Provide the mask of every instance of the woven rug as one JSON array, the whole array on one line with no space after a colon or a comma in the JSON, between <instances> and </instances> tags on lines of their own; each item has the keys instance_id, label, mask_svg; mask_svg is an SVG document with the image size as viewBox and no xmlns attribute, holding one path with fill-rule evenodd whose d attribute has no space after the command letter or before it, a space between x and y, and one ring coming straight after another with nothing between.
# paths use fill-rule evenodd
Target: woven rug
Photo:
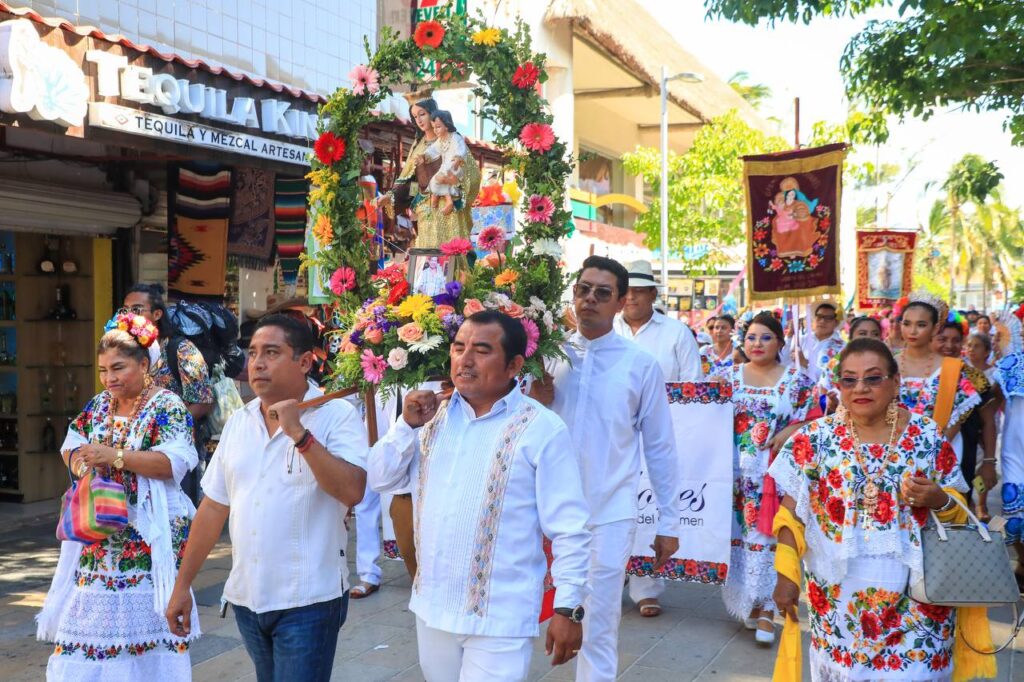
<instances>
[{"instance_id":1,"label":"woven rug","mask_svg":"<svg viewBox=\"0 0 1024 682\"><path fill-rule=\"evenodd\" d=\"M274 245L274 172L253 168L235 168L232 180L232 210L228 233L227 254L230 263L242 267L265 270L271 265Z\"/></svg>"},{"instance_id":2,"label":"woven rug","mask_svg":"<svg viewBox=\"0 0 1024 682\"><path fill-rule=\"evenodd\" d=\"M278 258L285 284L295 284L300 263L300 256L303 250L307 220L307 205L308 183L304 177L284 177L278 176L275 181L274 205L275 235Z\"/></svg>"},{"instance_id":3,"label":"woven rug","mask_svg":"<svg viewBox=\"0 0 1024 682\"><path fill-rule=\"evenodd\" d=\"M169 222L168 287L171 291L188 295L223 296L226 276L228 224L231 212L231 172L217 164L190 164L172 167L169 177Z\"/></svg>"}]
</instances>

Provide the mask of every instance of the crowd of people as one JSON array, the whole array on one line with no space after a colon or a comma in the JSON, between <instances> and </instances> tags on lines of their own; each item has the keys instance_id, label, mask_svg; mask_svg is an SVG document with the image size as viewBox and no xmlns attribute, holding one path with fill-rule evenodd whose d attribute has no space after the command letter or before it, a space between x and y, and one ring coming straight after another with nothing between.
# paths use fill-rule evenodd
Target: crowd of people
<instances>
[{"instance_id":1,"label":"crowd of people","mask_svg":"<svg viewBox=\"0 0 1024 682\"><path fill-rule=\"evenodd\" d=\"M821 300L802 318L769 311L711 318L704 336L656 309L658 289L650 264L590 256L571 285L573 324L563 359L548 362L543 377L522 378L527 342L523 325L496 310L469 315L452 342L450 380L411 390L380 408L381 439L368 446L365 409L350 400L326 400L310 374L317 361L312 328L291 315L268 315L258 322L249 340L246 381L256 397L229 418L202 477L199 511L181 486L198 462L193 424L211 409L210 372L197 350L178 343L169 364L165 306L159 290L135 286L97 344L102 390L72 423L60 452L74 478L101 470L126 494L127 523L122 530L91 544L66 540L39 622L39 636L56 644L46 670L52 680L192 679L188 648L201 633L191 585L228 524L233 561L224 592L259 680L328 680L349 598L368 598L378 589L381 500L391 498L390 519L410 576L421 672L429 682L525 679L547 587L555 589L545 648L554 666L578 658L576 680L592 682L615 679L626 567L636 533L636 486L642 469L648 470L659 514L653 548L657 570L679 549L679 456L699 452L699 437L677 444L665 383L711 381L731 385L733 406L733 530L724 606L765 647L775 642L778 617L793 621L806 584L812 680L949 679L965 654L954 649L958 610L915 602L905 588L922 575L921 530L933 510L944 521L963 521L969 503L988 521L988 492L998 487L1000 426L1005 528L1023 566L1024 441L1018 404L1022 346L994 338L991 317L950 312L940 299L914 294L883 319L857 316L844 326L842 306ZM665 578L631 576L627 593L643 617L658 617ZM356 511L358 584L349 584L347 515Z\"/></svg>"}]
</instances>

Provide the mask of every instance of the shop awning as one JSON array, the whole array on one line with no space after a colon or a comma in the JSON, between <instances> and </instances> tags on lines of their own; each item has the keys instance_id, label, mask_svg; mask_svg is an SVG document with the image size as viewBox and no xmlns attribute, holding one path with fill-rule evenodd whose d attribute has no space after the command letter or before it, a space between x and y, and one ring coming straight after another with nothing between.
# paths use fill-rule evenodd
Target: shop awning
<instances>
[{"instance_id":1,"label":"shop awning","mask_svg":"<svg viewBox=\"0 0 1024 682\"><path fill-rule=\"evenodd\" d=\"M142 212L140 202L130 194L94 189L74 189L54 184L45 184L3 178L0 182L0 230L43 230L51 234L106 235L113 234L117 229L134 226L141 218Z\"/></svg>"}]
</instances>

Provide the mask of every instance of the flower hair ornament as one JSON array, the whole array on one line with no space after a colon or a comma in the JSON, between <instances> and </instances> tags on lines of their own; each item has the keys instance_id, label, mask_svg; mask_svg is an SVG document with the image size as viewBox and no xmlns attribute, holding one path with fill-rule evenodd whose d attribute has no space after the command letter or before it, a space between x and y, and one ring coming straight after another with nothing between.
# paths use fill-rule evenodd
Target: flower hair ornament
<instances>
[{"instance_id":1,"label":"flower hair ornament","mask_svg":"<svg viewBox=\"0 0 1024 682\"><path fill-rule=\"evenodd\" d=\"M914 303L923 303L932 307L938 312L938 320L941 321L948 319L949 307L943 299L924 291L912 292L908 298L907 305L903 307L903 311L908 306Z\"/></svg>"},{"instance_id":2,"label":"flower hair ornament","mask_svg":"<svg viewBox=\"0 0 1024 682\"><path fill-rule=\"evenodd\" d=\"M120 311L105 324L104 333L114 330L120 330L126 332L136 340L143 348L147 349L150 361L150 369L154 367L160 356L160 346L156 342L159 338L159 332L156 326L142 315L138 315L125 311Z\"/></svg>"},{"instance_id":3,"label":"flower hair ornament","mask_svg":"<svg viewBox=\"0 0 1024 682\"><path fill-rule=\"evenodd\" d=\"M966 338L969 333L969 323L964 315L957 311L950 311L946 319L946 323L957 325L963 337Z\"/></svg>"}]
</instances>

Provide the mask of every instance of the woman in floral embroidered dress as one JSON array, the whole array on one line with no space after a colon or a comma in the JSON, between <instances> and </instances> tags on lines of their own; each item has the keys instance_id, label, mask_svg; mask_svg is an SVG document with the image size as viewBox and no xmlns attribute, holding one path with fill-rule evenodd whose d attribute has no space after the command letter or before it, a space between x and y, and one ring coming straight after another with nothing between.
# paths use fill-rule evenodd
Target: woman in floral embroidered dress
<instances>
[{"instance_id":1,"label":"woman in floral embroidered dress","mask_svg":"<svg viewBox=\"0 0 1024 682\"><path fill-rule=\"evenodd\" d=\"M805 528L802 539L807 548L803 558L809 600L811 679L835 682L850 680L896 680L939 681L951 679L955 614L951 608L917 603L905 595L908 580L915 581L923 574L920 531L932 508L945 520L959 509L952 504L951 493L967 491L954 451L931 419L899 407L900 380L897 364L887 346L875 339L856 339L841 354L839 385L842 403L837 413L804 426L785 446L769 471L785 494L783 504ZM774 598L781 612L795 613L801 587L780 573ZM794 547L801 546L790 527L779 529L779 541Z\"/></svg>"},{"instance_id":2,"label":"woman in floral embroidered dress","mask_svg":"<svg viewBox=\"0 0 1024 682\"><path fill-rule=\"evenodd\" d=\"M70 471L81 477L89 468L99 468L124 486L128 504L128 526L104 540L88 545L63 541L57 571L38 621L38 638L57 644L47 666L47 680L191 680L189 641L170 635L164 613L195 510L178 482L198 462L192 439L192 419L182 400L171 392L153 385L148 373L152 357L159 353L156 328L142 317L123 314L112 320L97 349L100 377L106 389L93 398L70 426L61 451Z\"/></svg>"},{"instance_id":3,"label":"woman in floral embroidered dress","mask_svg":"<svg viewBox=\"0 0 1024 682\"><path fill-rule=\"evenodd\" d=\"M760 521L763 503L768 505L764 512L769 525L779 500L770 489L764 496L765 477L772 451L776 453L789 436L805 418L810 407L813 383L798 367L785 367L780 363L779 354L784 344L783 328L771 313L760 313L751 320L743 337L743 349L750 362L724 369L719 377L732 382L735 411L734 422L734 517L731 557L728 577L722 593L726 606L731 615L744 620L747 629L754 630L758 643L770 644L774 639L772 592L775 586L774 555L775 540Z\"/></svg>"},{"instance_id":4,"label":"woman in floral embroidered dress","mask_svg":"<svg viewBox=\"0 0 1024 682\"><path fill-rule=\"evenodd\" d=\"M715 318L709 329L713 343L701 347L699 351L702 369L705 376L709 376L721 373L733 365L733 358L734 348L732 338L735 327L735 319L726 313Z\"/></svg>"}]
</instances>

